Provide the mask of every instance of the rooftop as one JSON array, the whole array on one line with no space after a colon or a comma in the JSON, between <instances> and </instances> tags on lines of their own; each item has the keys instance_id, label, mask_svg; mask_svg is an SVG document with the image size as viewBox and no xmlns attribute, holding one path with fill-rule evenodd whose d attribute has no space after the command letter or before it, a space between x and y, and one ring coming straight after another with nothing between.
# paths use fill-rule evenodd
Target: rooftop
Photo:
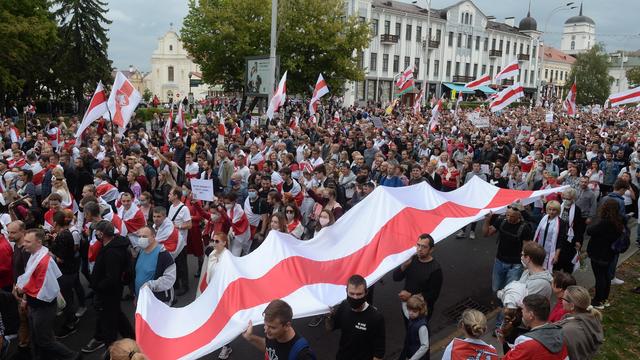
<instances>
[{"instance_id":1,"label":"rooftop","mask_svg":"<svg viewBox=\"0 0 640 360\"><path fill-rule=\"evenodd\" d=\"M555 48L551 47L542 46L544 53L544 61L548 61L561 62L571 64L573 64L576 60L574 57L561 51ZM540 53L538 56L541 57Z\"/></svg>"}]
</instances>

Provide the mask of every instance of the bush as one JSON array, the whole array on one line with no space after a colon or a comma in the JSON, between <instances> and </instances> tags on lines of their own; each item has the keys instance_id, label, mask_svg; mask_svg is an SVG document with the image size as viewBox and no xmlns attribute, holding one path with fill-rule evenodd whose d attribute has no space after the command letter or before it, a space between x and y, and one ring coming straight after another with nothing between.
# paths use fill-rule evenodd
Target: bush
<instances>
[{"instance_id":1,"label":"bush","mask_svg":"<svg viewBox=\"0 0 640 360\"><path fill-rule=\"evenodd\" d=\"M162 117L164 113L168 114L169 113L169 109L160 108L156 108L150 107L152 108L140 108L135 111L136 117L138 119L143 122L150 121L153 119L153 114L157 113L158 115Z\"/></svg>"}]
</instances>

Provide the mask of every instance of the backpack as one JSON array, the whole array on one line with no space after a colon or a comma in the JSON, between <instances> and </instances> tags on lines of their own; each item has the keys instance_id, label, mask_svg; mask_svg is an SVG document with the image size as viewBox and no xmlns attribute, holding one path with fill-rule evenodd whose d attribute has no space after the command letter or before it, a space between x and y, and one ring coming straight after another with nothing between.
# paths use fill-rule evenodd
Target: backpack
<instances>
[{"instance_id":1,"label":"backpack","mask_svg":"<svg viewBox=\"0 0 640 360\"><path fill-rule=\"evenodd\" d=\"M289 353L288 360L296 360L300 352L305 349L309 349L310 354L313 359L317 359L317 358L314 352L310 349L308 341L303 337L301 337L296 340Z\"/></svg>"},{"instance_id":2,"label":"backpack","mask_svg":"<svg viewBox=\"0 0 640 360\"><path fill-rule=\"evenodd\" d=\"M611 248L614 252L618 254L626 252L629 249L630 245L630 232L626 223L623 226L623 230L619 237L612 243Z\"/></svg>"}]
</instances>

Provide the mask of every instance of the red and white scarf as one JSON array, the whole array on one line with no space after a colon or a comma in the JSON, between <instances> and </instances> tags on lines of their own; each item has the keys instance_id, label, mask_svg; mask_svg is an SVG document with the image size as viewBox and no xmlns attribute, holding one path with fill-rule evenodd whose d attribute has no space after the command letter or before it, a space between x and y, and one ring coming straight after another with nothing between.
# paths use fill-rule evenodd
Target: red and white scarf
<instances>
[{"instance_id":1,"label":"red and white scarf","mask_svg":"<svg viewBox=\"0 0 640 360\"><path fill-rule=\"evenodd\" d=\"M164 221L159 227L154 226L156 233L156 238L157 242L163 245L166 251L170 253L174 259L179 255L181 250L183 249L184 245L180 238L179 233L171 221L166 217Z\"/></svg>"},{"instance_id":2,"label":"red and white scarf","mask_svg":"<svg viewBox=\"0 0 640 360\"><path fill-rule=\"evenodd\" d=\"M57 280L62 274L57 265L51 256L47 247L43 246L37 252L31 255L26 265L24 274L18 277L17 282L17 287L21 288L24 293L33 298L47 302L51 302L56 298L60 291L59 285Z\"/></svg>"}]
</instances>

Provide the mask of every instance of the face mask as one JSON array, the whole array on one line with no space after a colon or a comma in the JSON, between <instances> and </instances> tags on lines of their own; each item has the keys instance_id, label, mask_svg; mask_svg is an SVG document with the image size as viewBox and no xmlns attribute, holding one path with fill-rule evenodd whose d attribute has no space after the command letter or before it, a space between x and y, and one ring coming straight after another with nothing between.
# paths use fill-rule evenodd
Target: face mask
<instances>
[{"instance_id":1,"label":"face mask","mask_svg":"<svg viewBox=\"0 0 640 360\"><path fill-rule=\"evenodd\" d=\"M100 184L100 180L99 179L95 179L94 181L94 185L97 186Z\"/></svg>"},{"instance_id":2,"label":"face mask","mask_svg":"<svg viewBox=\"0 0 640 360\"><path fill-rule=\"evenodd\" d=\"M252 200L256 198L258 194L256 193L258 192L252 191L250 192L248 192L248 198Z\"/></svg>"},{"instance_id":3,"label":"face mask","mask_svg":"<svg viewBox=\"0 0 640 360\"><path fill-rule=\"evenodd\" d=\"M187 190L183 190L182 193L182 195L186 197L188 195L188 191Z\"/></svg>"},{"instance_id":4,"label":"face mask","mask_svg":"<svg viewBox=\"0 0 640 360\"><path fill-rule=\"evenodd\" d=\"M544 165L539 165L538 168L538 170L543 170L544 169Z\"/></svg>"},{"instance_id":5,"label":"face mask","mask_svg":"<svg viewBox=\"0 0 640 360\"><path fill-rule=\"evenodd\" d=\"M227 210L231 210L233 208L233 204L226 204L224 205Z\"/></svg>"},{"instance_id":6,"label":"face mask","mask_svg":"<svg viewBox=\"0 0 640 360\"><path fill-rule=\"evenodd\" d=\"M143 249L147 248L149 246L149 242L150 242L149 238L145 237L139 237L138 240L138 245Z\"/></svg>"},{"instance_id":7,"label":"face mask","mask_svg":"<svg viewBox=\"0 0 640 360\"><path fill-rule=\"evenodd\" d=\"M562 207L568 207L566 208L570 207L573 203L573 201L571 200L563 200L562 205Z\"/></svg>"},{"instance_id":8,"label":"face mask","mask_svg":"<svg viewBox=\"0 0 640 360\"><path fill-rule=\"evenodd\" d=\"M521 263L525 269L526 267L527 269L527 263L526 265L525 261L523 257L521 257Z\"/></svg>"},{"instance_id":9,"label":"face mask","mask_svg":"<svg viewBox=\"0 0 640 360\"><path fill-rule=\"evenodd\" d=\"M349 304L352 309L359 309L366 301L366 297L363 297L359 299L357 299L347 296L347 300Z\"/></svg>"},{"instance_id":10,"label":"face mask","mask_svg":"<svg viewBox=\"0 0 640 360\"><path fill-rule=\"evenodd\" d=\"M286 215L287 220L291 221L292 220L294 219L294 215L296 214L288 213Z\"/></svg>"},{"instance_id":11,"label":"face mask","mask_svg":"<svg viewBox=\"0 0 640 360\"><path fill-rule=\"evenodd\" d=\"M326 227L329 222L329 219L328 218L320 217L318 221L319 221L320 225L324 227L325 225Z\"/></svg>"}]
</instances>

